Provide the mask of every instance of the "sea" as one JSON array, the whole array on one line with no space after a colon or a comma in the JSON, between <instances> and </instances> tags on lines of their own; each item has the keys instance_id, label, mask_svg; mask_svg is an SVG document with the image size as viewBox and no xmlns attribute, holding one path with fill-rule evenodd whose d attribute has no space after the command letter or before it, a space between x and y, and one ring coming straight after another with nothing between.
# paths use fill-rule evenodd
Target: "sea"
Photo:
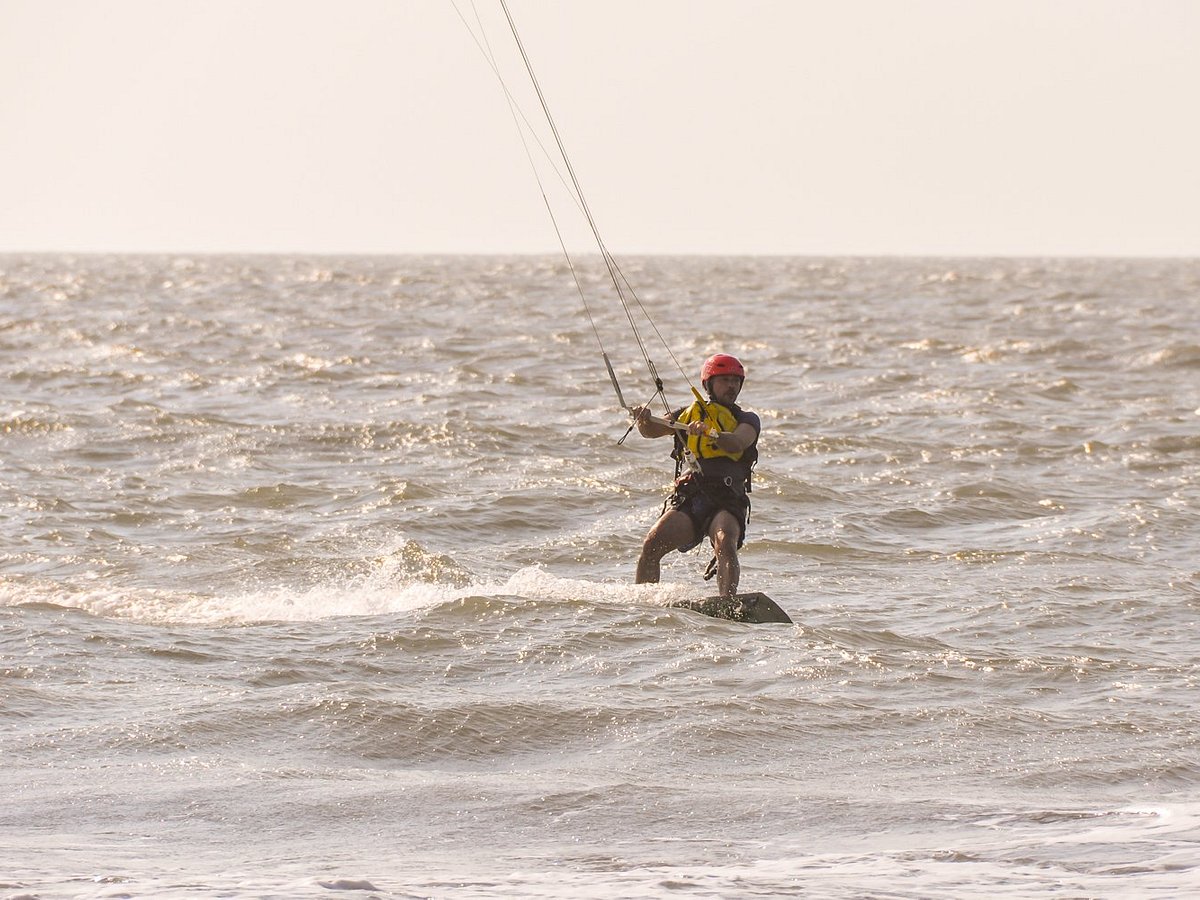
<instances>
[{"instance_id":1,"label":"sea","mask_svg":"<svg viewBox=\"0 0 1200 900\"><path fill-rule=\"evenodd\" d=\"M633 292L628 318L598 257L576 261L586 310L564 259L548 256L8 255L0 258L0 898L961 898L1183 898L1200 890L1200 259L633 257L618 260ZM653 401L643 346L673 406L688 403L703 358L717 351L739 355L749 372L740 401L764 423L740 586L773 596L795 624L740 625L669 605L711 594L705 547L665 559L662 584L633 585L634 561L673 479L669 442L632 436L600 355L604 345L629 405Z\"/></svg>"}]
</instances>

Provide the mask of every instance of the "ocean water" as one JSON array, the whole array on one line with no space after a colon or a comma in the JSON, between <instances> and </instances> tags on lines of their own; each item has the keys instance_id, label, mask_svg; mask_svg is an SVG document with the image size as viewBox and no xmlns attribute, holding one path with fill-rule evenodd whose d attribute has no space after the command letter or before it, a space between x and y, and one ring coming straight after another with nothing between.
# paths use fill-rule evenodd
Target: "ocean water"
<instances>
[{"instance_id":1,"label":"ocean water","mask_svg":"<svg viewBox=\"0 0 1200 900\"><path fill-rule=\"evenodd\" d=\"M671 479L667 442L629 436L565 265L553 258L0 256L0 897L819 897L840 898L1185 897L1200 891L1200 260L641 258L623 267L671 348L648 347L678 405L703 357L719 349L739 355L750 370L742 400L765 423L741 586L773 595L796 623L746 627L665 606L706 592L703 552L668 557L662 585L631 585L634 560ZM594 261L581 267L598 326L631 403L650 396L630 332Z\"/></svg>"}]
</instances>

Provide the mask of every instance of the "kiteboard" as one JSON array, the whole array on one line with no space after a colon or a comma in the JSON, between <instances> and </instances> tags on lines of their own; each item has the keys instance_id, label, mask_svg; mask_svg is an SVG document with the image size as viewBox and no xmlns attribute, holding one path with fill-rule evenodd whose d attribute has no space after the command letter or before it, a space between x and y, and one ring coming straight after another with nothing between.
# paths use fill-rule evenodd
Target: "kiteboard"
<instances>
[{"instance_id":1,"label":"kiteboard","mask_svg":"<svg viewBox=\"0 0 1200 900\"><path fill-rule=\"evenodd\" d=\"M689 609L712 617L750 624L781 623L792 624L792 619L769 596L761 592L740 593L733 597L721 596L712 596L697 600L683 600L672 602L668 606Z\"/></svg>"}]
</instances>

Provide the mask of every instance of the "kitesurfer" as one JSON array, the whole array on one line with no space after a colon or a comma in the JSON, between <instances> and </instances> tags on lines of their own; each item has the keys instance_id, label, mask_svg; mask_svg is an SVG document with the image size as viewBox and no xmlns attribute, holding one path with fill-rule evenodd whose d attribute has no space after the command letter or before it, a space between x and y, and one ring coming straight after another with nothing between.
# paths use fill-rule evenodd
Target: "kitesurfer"
<instances>
[{"instance_id":1,"label":"kitesurfer","mask_svg":"<svg viewBox=\"0 0 1200 900\"><path fill-rule=\"evenodd\" d=\"M709 399L675 411L666 422L687 424L686 433L661 420L654 421L647 407L637 407L633 411L640 435L648 438L675 437L676 478L673 491L664 505L663 513L646 535L636 569L636 583L658 583L661 559L671 550L688 551L708 537L713 547L719 594L724 597L736 597L740 573L737 551L743 546L750 505L748 495L752 468L757 458L757 442L761 428L759 416L736 405L745 377L744 365L735 357L721 352L703 362L700 381Z\"/></svg>"}]
</instances>

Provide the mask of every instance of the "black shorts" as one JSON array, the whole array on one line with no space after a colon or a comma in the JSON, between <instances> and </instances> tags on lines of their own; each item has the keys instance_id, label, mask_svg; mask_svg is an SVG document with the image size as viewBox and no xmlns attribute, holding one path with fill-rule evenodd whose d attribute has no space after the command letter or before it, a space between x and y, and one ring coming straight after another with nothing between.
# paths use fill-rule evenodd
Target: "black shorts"
<instances>
[{"instance_id":1,"label":"black shorts","mask_svg":"<svg viewBox=\"0 0 1200 900\"><path fill-rule=\"evenodd\" d=\"M677 483L674 491L668 499L667 504L671 509L683 512L692 521L696 534L693 541L679 548L679 552L687 552L699 545L708 535L709 529L717 513L725 509L738 520L740 530L737 547L742 548L745 539L750 505L748 497L721 481L705 482L692 478Z\"/></svg>"}]
</instances>

